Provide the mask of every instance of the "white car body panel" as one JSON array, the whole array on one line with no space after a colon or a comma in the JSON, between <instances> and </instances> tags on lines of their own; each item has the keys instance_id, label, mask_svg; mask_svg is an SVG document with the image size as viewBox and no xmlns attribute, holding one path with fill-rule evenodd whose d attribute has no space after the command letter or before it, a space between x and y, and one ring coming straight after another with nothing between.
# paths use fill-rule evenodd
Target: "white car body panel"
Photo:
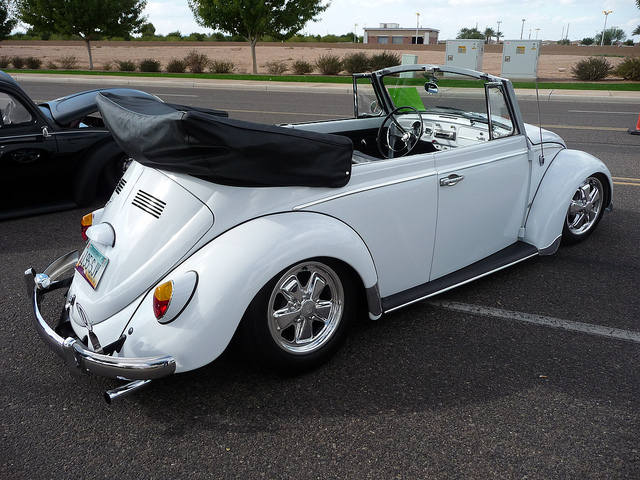
<instances>
[{"instance_id":1,"label":"white car body panel","mask_svg":"<svg viewBox=\"0 0 640 480\"><path fill-rule=\"evenodd\" d=\"M233 176L209 177L207 167L215 173L215 160L190 145L191 136L174 137L188 145L185 168L178 160L168 166L154 163L169 148L159 139L155 160L141 150L104 208L95 212L91 243L108 261L95 288L77 272L72 277L64 310L75 337L63 338L46 325L38 310L39 296L47 292L52 279L31 269L25 273L40 337L77 373L98 373L112 378L149 379L199 368L216 359L226 348L244 317L267 300L281 317L312 315L331 308L342 313L355 299L332 296L348 290L365 299L371 319L540 254L551 254L558 247L572 199L585 180L595 174L603 180L603 208L611 206L613 182L605 164L587 153L569 150L557 134L523 123L510 81L453 67L447 71L485 81L486 91L470 87L458 98L445 89L434 97L433 77L448 67L404 66L354 76L354 86L360 79L369 82L360 110L356 91L356 118L261 129L251 125L248 143L264 133L295 140L290 166L291 178L334 178L325 160L336 160L337 184L235 182ZM258 141L242 161L258 160L258 167L247 171L273 176L273 156L262 157ZM402 157L398 150L372 151L372 147L385 142L385 122L398 122L386 132L386 144L415 140L415 150ZM307 277L326 272L316 292L290 272L300 266ZM395 99L423 106L395 119L381 113L396 111ZM456 102L481 101L487 91L492 97L484 111L460 108ZM316 163L307 172L298 160L306 138L316 141L305 151ZM53 263L49 272L63 271L74 264L76 255L70 254ZM411 80L398 74L416 70L428 80L422 92ZM233 131L234 122L218 120L198 124L209 137L208 125L217 125L220 131ZM156 299L156 287L170 281L175 295L166 300ZM238 145L234 134L232 141L210 154L212 158L229 154ZM156 317L159 302L167 301L166 318ZM172 121L179 123L186 112L171 112ZM270 143L267 149L278 161L281 153ZM283 306L274 307L277 295L284 297ZM247 164L232 159L224 167ZM327 145L335 143L331 156L325 154ZM328 285L330 300L321 297ZM300 348L297 359L308 353ZM368 102L377 90L377 101ZM281 327L269 324L270 332ZM361 149L352 153L352 143Z\"/></svg>"}]
</instances>

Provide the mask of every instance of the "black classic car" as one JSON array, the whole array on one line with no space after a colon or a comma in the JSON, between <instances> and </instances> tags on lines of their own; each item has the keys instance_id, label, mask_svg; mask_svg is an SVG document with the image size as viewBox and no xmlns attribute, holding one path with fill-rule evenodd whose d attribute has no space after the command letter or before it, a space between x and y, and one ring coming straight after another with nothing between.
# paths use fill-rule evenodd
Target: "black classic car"
<instances>
[{"instance_id":1,"label":"black classic car","mask_svg":"<svg viewBox=\"0 0 640 480\"><path fill-rule=\"evenodd\" d=\"M113 139L101 118L95 100L98 91L107 91L126 96L142 96L161 102L157 97L133 89L110 89L86 91L36 105L11 76L0 70L0 220L33 214L67 209L90 204L101 191L108 196L122 175L129 159Z\"/></svg>"}]
</instances>

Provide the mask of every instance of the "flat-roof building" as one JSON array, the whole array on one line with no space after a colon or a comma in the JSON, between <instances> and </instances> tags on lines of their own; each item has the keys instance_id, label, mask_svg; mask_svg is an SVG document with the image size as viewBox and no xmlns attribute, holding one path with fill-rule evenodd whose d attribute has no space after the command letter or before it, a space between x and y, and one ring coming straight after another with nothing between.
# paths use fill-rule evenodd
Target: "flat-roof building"
<instances>
[{"instance_id":1,"label":"flat-roof building","mask_svg":"<svg viewBox=\"0 0 640 480\"><path fill-rule=\"evenodd\" d=\"M439 29L427 28L401 28L399 24L395 23L381 23L379 28L364 28L364 43L383 44L438 44Z\"/></svg>"}]
</instances>

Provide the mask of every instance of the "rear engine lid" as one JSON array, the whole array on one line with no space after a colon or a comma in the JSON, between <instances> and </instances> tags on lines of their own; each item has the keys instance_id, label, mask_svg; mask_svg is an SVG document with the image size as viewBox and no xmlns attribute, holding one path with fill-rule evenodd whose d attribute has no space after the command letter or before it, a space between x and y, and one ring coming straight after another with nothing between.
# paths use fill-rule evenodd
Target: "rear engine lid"
<instances>
[{"instance_id":1,"label":"rear engine lid","mask_svg":"<svg viewBox=\"0 0 640 480\"><path fill-rule=\"evenodd\" d=\"M98 258L104 257L104 265L95 287L77 270L68 296L74 295L92 324L100 323L122 309L152 287L168 272L188 256L199 241L214 224L214 217L209 208L192 194L160 171L142 166L134 162L123 177L106 206L98 222L111 225L115 234L114 246L89 241L87 249ZM74 317L73 312L71 316L80 325L85 321Z\"/></svg>"}]
</instances>

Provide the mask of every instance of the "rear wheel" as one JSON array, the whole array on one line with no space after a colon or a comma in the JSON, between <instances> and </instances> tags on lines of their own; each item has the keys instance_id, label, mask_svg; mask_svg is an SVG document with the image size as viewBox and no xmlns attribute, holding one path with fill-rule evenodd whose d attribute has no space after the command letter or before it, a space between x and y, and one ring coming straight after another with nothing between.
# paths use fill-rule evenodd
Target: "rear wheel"
<instances>
[{"instance_id":1,"label":"rear wheel","mask_svg":"<svg viewBox=\"0 0 640 480\"><path fill-rule=\"evenodd\" d=\"M568 209L564 222L562 242L565 246L577 243L585 239L591 234L598 224L604 211L606 192L600 178L594 175L586 179L578 188L575 192Z\"/></svg>"},{"instance_id":2,"label":"rear wheel","mask_svg":"<svg viewBox=\"0 0 640 480\"><path fill-rule=\"evenodd\" d=\"M345 269L338 265L329 266L327 261L308 260L297 264L277 275L259 292L248 308L241 325L244 342L250 354L258 360L266 362L281 372L300 373L317 367L331 358L344 342L356 311L354 288Z\"/></svg>"}]
</instances>

